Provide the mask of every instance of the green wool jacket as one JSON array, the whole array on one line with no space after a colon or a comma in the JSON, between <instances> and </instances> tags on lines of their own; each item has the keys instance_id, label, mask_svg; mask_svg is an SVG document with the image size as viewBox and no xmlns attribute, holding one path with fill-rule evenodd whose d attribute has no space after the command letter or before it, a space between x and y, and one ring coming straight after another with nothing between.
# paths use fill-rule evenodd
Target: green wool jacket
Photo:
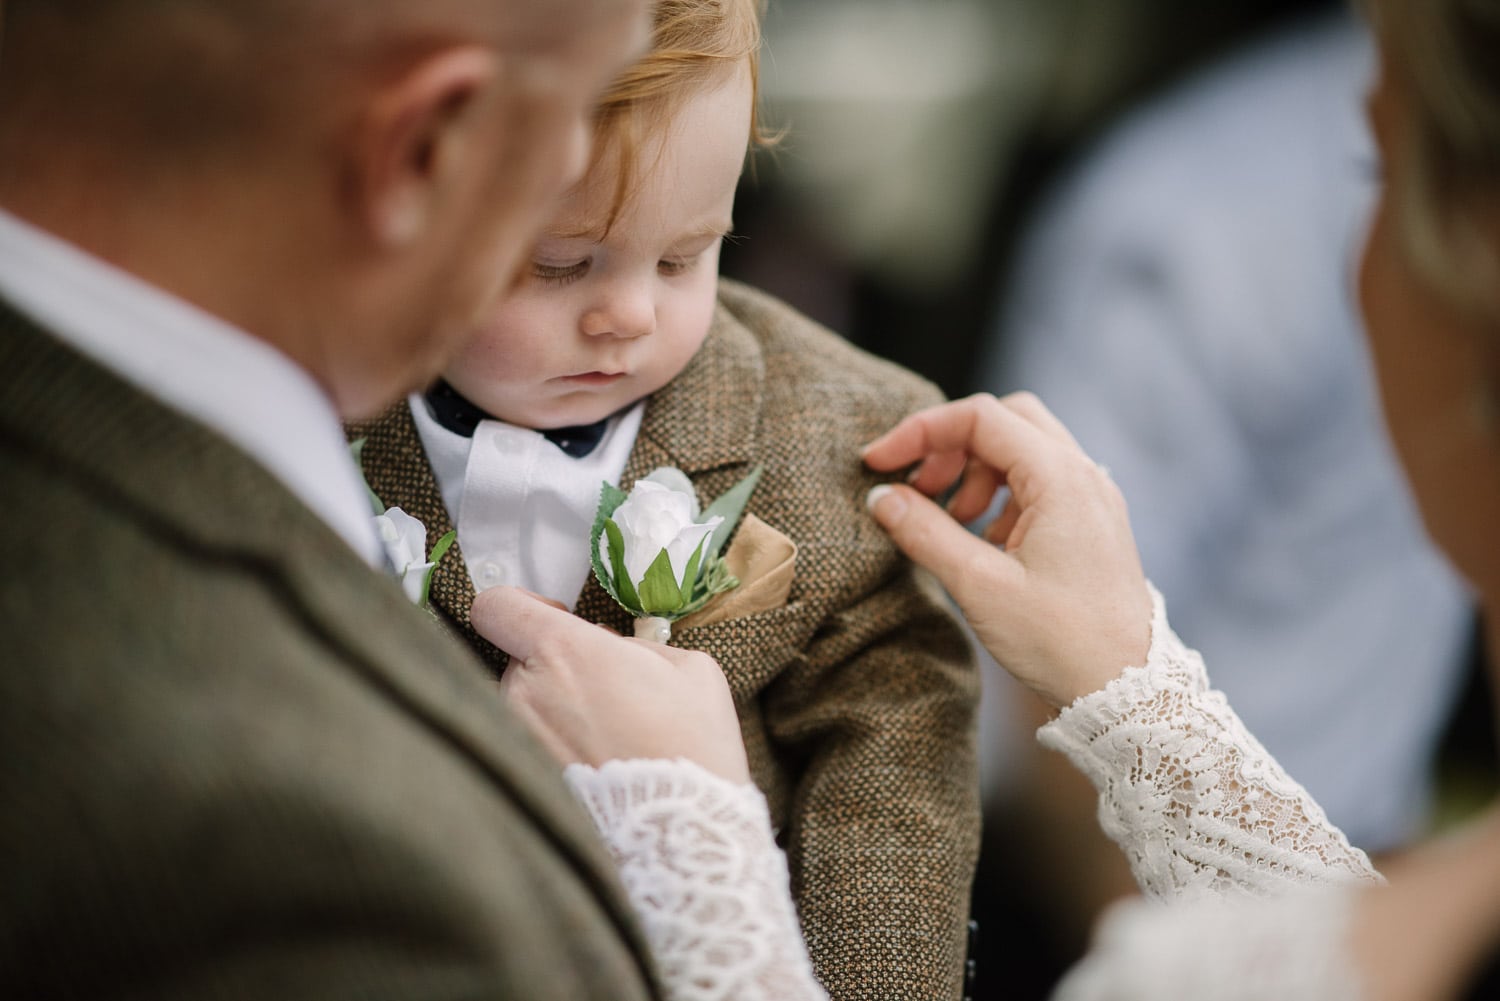
<instances>
[{"instance_id":1,"label":"green wool jacket","mask_svg":"<svg viewBox=\"0 0 1500 1001\"><path fill-rule=\"evenodd\" d=\"M0 691L0 998L278 999L644 999L658 996L648 955L605 852L548 758L505 709L479 663L247 455L80 356L0 302L0 603L5 625Z\"/></svg>"},{"instance_id":2,"label":"green wool jacket","mask_svg":"<svg viewBox=\"0 0 1500 1001\"><path fill-rule=\"evenodd\" d=\"M795 576L786 605L674 632L673 645L708 652L722 665L735 697L754 779L766 795L790 863L796 901L817 975L835 999L954 999L960 995L968 901L980 829L974 732L980 686L969 648L939 589L905 560L866 512L864 496L877 481L859 462L858 449L910 412L940 401L938 390L904 369L867 354L768 295L725 279L710 334L684 372L650 399L621 486L667 464L684 470L706 504L759 465L765 471L747 509L797 545ZM348 431L363 439L365 476L379 498L423 520L433 540L453 527L406 403ZM476 591L456 545L440 563L432 583L433 602L498 673L506 656L473 633L468 615ZM577 602L577 614L628 634L631 621L591 576Z\"/></svg>"}]
</instances>

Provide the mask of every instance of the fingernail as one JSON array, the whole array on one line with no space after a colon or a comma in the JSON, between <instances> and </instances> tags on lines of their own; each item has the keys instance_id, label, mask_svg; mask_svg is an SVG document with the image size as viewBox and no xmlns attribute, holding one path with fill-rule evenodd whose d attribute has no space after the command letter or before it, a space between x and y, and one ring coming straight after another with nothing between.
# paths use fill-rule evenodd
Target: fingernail
<instances>
[{"instance_id":1,"label":"fingernail","mask_svg":"<svg viewBox=\"0 0 1500 1001\"><path fill-rule=\"evenodd\" d=\"M877 513L885 521L893 521L899 518L904 512L908 503L890 484L882 484L874 487L868 492L866 500L867 506L872 513ZM878 513L877 506L881 509Z\"/></svg>"}]
</instances>

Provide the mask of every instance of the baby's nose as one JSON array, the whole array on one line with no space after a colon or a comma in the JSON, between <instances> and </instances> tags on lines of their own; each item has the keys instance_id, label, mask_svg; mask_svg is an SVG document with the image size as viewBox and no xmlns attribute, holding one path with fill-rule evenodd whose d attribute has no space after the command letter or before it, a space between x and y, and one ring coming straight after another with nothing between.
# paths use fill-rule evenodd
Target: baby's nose
<instances>
[{"instance_id":1,"label":"baby's nose","mask_svg":"<svg viewBox=\"0 0 1500 1001\"><path fill-rule=\"evenodd\" d=\"M648 289L638 283L620 283L610 288L595 307L585 314L582 325L584 334L591 336L608 336L628 339L648 335L654 331L656 324L655 302Z\"/></svg>"}]
</instances>

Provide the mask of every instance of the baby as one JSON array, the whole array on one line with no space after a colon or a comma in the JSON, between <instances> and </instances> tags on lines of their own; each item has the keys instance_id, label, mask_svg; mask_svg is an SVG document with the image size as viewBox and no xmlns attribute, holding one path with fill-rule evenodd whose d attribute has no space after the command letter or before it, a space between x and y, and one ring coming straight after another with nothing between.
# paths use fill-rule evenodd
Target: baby
<instances>
[{"instance_id":1,"label":"baby","mask_svg":"<svg viewBox=\"0 0 1500 1001\"><path fill-rule=\"evenodd\" d=\"M747 147L765 141L755 116L760 0L660 0L651 52L616 83L597 116L594 159L536 244L528 270L433 388L350 432L363 439L366 478L380 499L422 519L432 539L456 526L457 540L433 573L431 601L499 673L506 657L472 632L467 615L476 591L503 583L526 587L624 633L632 623L591 576L590 530L602 480L627 488L658 466L681 468L706 504L759 465L764 474L749 503L759 549L785 553L789 587L745 591L773 597L760 607L740 602L677 624L672 643L715 656L734 691L754 778L766 796L789 859L794 892L816 973L834 998L954 998L960 994L966 921L979 824L974 736L978 683L966 644L939 591L902 559L864 511L863 498L874 482L859 463L858 447L940 395L916 376L852 347L764 293L717 277Z\"/></svg>"}]
</instances>

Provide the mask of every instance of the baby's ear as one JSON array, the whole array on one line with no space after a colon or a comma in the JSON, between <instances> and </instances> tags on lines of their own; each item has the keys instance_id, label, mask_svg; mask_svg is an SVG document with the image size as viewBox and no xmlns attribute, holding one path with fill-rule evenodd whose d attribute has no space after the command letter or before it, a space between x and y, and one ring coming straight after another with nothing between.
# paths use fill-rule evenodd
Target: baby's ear
<instances>
[{"instance_id":1,"label":"baby's ear","mask_svg":"<svg viewBox=\"0 0 1500 1001\"><path fill-rule=\"evenodd\" d=\"M388 250L414 243L432 223L434 213L469 170L488 169L475 155L484 145L465 141L474 116L468 113L498 77L497 56L480 46L457 46L425 55L373 93L366 101L346 153L349 192L366 237Z\"/></svg>"}]
</instances>

